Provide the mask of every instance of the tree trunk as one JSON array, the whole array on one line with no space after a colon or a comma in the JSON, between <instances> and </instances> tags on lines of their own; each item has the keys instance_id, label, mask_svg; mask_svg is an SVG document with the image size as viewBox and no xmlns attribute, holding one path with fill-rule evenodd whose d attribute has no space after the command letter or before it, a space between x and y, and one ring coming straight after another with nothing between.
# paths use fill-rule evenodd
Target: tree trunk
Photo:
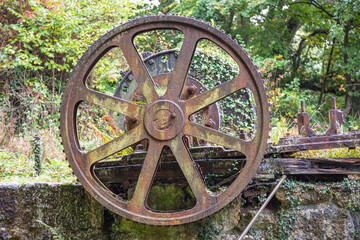
<instances>
[{"instance_id":1,"label":"tree trunk","mask_svg":"<svg viewBox=\"0 0 360 240\"><path fill-rule=\"evenodd\" d=\"M293 55L292 59L293 71L296 72L300 66L301 59L301 55L303 50L305 47L304 45L306 41L306 38L302 38L298 46L298 48L294 55ZM319 34L328 34L328 30L324 29L317 29L319 30L315 30L309 35L306 37L311 37L316 35Z\"/></svg>"},{"instance_id":2,"label":"tree trunk","mask_svg":"<svg viewBox=\"0 0 360 240\"><path fill-rule=\"evenodd\" d=\"M225 24L225 29L224 29L227 33L231 31L231 29L233 22L235 14L235 9L232 9L230 13L229 18L227 22L227 24Z\"/></svg>"},{"instance_id":3,"label":"tree trunk","mask_svg":"<svg viewBox=\"0 0 360 240\"><path fill-rule=\"evenodd\" d=\"M327 79L329 76L331 64L334 48L335 46L336 38L333 38L332 46L331 49L328 61L327 69L323 80L321 92L318 102L318 106L320 106L322 101L323 96L325 92L326 87Z\"/></svg>"},{"instance_id":4,"label":"tree trunk","mask_svg":"<svg viewBox=\"0 0 360 240\"><path fill-rule=\"evenodd\" d=\"M350 112L351 113L355 114L359 112L360 112L360 97L354 97L350 95L348 90L347 92L346 100L345 104L344 115L346 118ZM348 70L346 65L347 65L349 61L348 59L349 57L346 49L344 53L344 59L345 71L344 78L345 76L347 86L353 85L352 84L350 71ZM349 33L353 23L353 19L350 19L345 27L344 32L345 32L344 41L344 45L345 49L349 47Z\"/></svg>"}]
</instances>

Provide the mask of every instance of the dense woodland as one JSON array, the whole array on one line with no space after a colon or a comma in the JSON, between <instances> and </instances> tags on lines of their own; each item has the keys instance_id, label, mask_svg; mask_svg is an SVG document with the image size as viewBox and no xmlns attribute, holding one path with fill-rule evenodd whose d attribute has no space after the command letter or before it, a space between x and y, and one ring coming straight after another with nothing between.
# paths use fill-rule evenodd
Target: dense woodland
<instances>
[{"instance_id":1,"label":"dense woodland","mask_svg":"<svg viewBox=\"0 0 360 240\"><path fill-rule=\"evenodd\" d=\"M360 108L360 31L360 0L258 0L254 1L246 0L164 0L147 2L124 0L100 0L95 2L88 0L44 0L30 1L1 0L0 11L0 120L1 125L0 146L6 146L11 138L29 136L49 130L54 139L50 138L59 149L58 131L60 114L59 109L62 94L68 75L86 49L100 36L121 23L144 15L159 14L175 14L191 16L205 21L225 31L247 50L262 74L268 92L274 126L296 123L295 118L300 108L300 100L306 100L306 110L311 114L314 127L323 131L328 123L328 111L331 107L331 97L337 96L338 108L343 109L347 125L359 130ZM92 83L99 89L110 87L112 92L121 78L121 74L111 72L111 76ZM168 37L162 40L164 45L173 40Z\"/></svg>"},{"instance_id":2,"label":"dense woodland","mask_svg":"<svg viewBox=\"0 0 360 240\"><path fill-rule=\"evenodd\" d=\"M359 111L360 95L360 59L358 54L360 46L360 2L355 0L351 1L283 1L270 0L250 1L215 1L207 0L193 1L162 1L158 7L154 8L157 12L170 13L192 16L208 21L229 33L239 41L249 52L256 62L267 81L267 85L274 104L274 111L280 116L292 116L296 108L292 107L290 102L300 99L307 99L314 109L318 109L326 101L329 96L338 96L343 101L339 106L345 110L345 115L354 115ZM284 103L287 107L282 107Z\"/></svg>"},{"instance_id":3,"label":"dense woodland","mask_svg":"<svg viewBox=\"0 0 360 240\"><path fill-rule=\"evenodd\" d=\"M98 1L97 5L89 1L14 1L6 0L1 3L0 31L1 35L0 56L1 66L0 70L1 80L0 84L2 115L3 121L17 127L26 126L33 124L46 127L58 112L57 108L67 75L88 46L103 33L120 23L144 14L175 14L191 16L208 21L213 25L223 29L239 42L248 51L265 78L274 112L273 116L277 119L282 117L293 118L297 112L300 99L306 100L310 113L317 111L326 118L326 111L330 106L329 97L337 96L340 109L344 109L345 116L354 119L359 116L360 98L360 18L360 2L356 0L342 1L322 0L324 1L264 0L254 1L240 0L231 1L195 0L177 1L169 0L151 4L135 3L131 1ZM49 115L42 112L48 111L52 119L47 119Z\"/></svg>"}]
</instances>

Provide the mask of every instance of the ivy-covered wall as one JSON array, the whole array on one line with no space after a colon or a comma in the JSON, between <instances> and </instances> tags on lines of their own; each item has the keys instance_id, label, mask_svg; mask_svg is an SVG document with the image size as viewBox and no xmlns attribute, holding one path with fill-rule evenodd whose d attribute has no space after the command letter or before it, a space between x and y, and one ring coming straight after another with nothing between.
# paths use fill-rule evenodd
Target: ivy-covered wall
<instances>
[{"instance_id":1,"label":"ivy-covered wall","mask_svg":"<svg viewBox=\"0 0 360 240\"><path fill-rule=\"evenodd\" d=\"M133 222L120 217L105 209L87 194L80 185L68 185L41 183L29 184L0 184L0 239L163 239L237 239L271 189L267 187L259 186L250 189L224 209L208 218L190 224L168 227L150 226ZM358 181L345 179L344 181L335 183L312 184L288 180L281 188L255 224L246 239L360 239L360 197ZM170 196L174 186L164 186Z\"/></svg>"}]
</instances>

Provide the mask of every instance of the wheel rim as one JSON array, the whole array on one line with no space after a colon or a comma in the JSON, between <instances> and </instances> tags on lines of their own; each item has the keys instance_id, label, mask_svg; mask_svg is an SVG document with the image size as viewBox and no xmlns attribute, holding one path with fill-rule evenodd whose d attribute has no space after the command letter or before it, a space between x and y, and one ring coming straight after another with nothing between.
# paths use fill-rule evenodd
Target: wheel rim
<instances>
[{"instance_id":1,"label":"wheel rim","mask_svg":"<svg viewBox=\"0 0 360 240\"><path fill-rule=\"evenodd\" d=\"M71 75L65 91L61 109L61 131L65 153L75 174L86 190L98 201L107 208L120 215L138 222L159 225L175 225L195 221L207 216L221 209L238 196L254 176L259 166L266 148L270 121L267 99L261 78L248 56L233 40L220 31L202 22L188 18L176 16L150 16L129 22L109 32L92 45L80 60ZM201 125L189 121L190 115L245 87L253 91L255 97L257 121L257 131L255 137L250 141L241 140ZM206 185L189 152L183 138L184 134L240 151L245 154L247 160L245 167L233 183L223 192L219 194L213 194L207 191ZM237 63L241 73L233 79L188 100L181 100L180 97L197 43L200 39L207 39L215 43L225 50ZM152 79L134 45L133 40L136 35L143 32L159 29L176 29L182 32L185 38L165 94L160 98L155 89ZM174 212L156 212L149 209L145 203L156 171L161 153L164 146L170 147L196 198L196 205L192 208L184 211ZM143 139L149 139L149 146L132 199L128 201L120 200L106 188L95 176L93 166L98 161ZM76 131L76 109L83 100L112 110L138 120L140 124L123 135L87 153L81 151ZM146 100L146 105L141 106L128 101L96 92L86 87L85 81L89 73L96 63L112 47L120 47Z\"/></svg>"}]
</instances>

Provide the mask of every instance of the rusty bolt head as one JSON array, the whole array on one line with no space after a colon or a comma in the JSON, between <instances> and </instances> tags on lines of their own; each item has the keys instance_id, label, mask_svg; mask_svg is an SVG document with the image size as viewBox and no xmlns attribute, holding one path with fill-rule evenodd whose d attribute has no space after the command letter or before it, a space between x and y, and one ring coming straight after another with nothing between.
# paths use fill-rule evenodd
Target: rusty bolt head
<instances>
[{"instance_id":1,"label":"rusty bolt head","mask_svg":"<svg viewBox=\"0 0 360 240\"><path fill-rule=\"evenodd\" d=\"M128 120L130 123L134 123L138 121L137 120L135 117L129 117Z\"/></svg>"},{"instance_id":2,"label":"rusty bolt head","mask_svg":"<svg viewBox=\"0 0 360 240\"><path fill-rule=\"evenodd\" d=\"M239 135L240 139L245 140L246 138L246 133L244 129L240 129L240 137Z\"/></svg>"},{"instance_id":3,"label":"rusty bolt head","mask_svg":"<svg viewBox=\"0 0 360 240\"><path fill-rule=\"evenodd\" d=\"M206 121L205 126L208 127L212 127L216 124L215 123L212 119L210 119Z\"/></svg>"},{"instance_id":4,"label":"rusty bolt head","mask_svg":"<svg viewBox=\"0 0 360 240\"><path fill-rule=\"evenodd\" d=\"M196 92L197 88L193 83L191 86L189 86L187 90L189 94L194 94Z\"/></svg>"}]
</instances>

